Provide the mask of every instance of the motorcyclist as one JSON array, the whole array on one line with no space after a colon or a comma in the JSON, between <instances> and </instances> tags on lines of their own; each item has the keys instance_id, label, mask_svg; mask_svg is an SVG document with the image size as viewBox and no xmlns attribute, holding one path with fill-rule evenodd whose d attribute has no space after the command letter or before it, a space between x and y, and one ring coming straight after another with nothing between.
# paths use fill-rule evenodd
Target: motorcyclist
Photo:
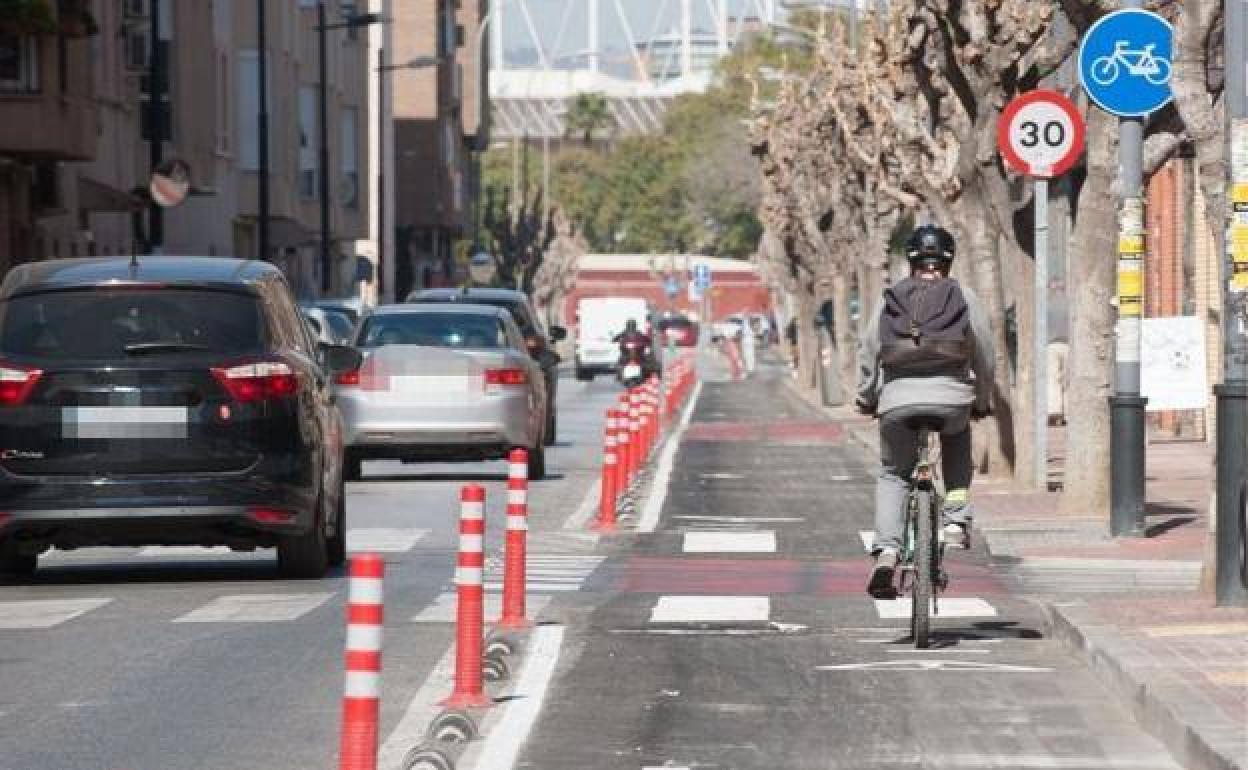
<instances>
[{"instance_id":1,"label":"motorcyclist","mask_svg":"<svg viewBox=\"0 0 1248 770\"><path fill-rule=\"evenodd\" d=\"M629 319L626 323L624 331L613 339L619 346L619 361L621 368L627 363L631 357L637 356L644 372L647 376L655 370L653 359L653 343L650 337L640 330L635 319Z\"/></svg>"}]
</instances>

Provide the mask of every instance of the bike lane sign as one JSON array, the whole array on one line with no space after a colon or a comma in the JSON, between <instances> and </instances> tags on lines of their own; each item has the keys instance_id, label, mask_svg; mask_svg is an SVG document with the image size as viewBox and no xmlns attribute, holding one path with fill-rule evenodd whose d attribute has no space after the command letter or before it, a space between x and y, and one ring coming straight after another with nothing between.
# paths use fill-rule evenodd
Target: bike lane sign
<instances>
[{"instance_id":1,"label":"bike lane sign","mask_svg":"<svg viewBox=\"0 0 1248 770\"><path fill-rule=\"evenodd\" d=\"M1125 9L1108 14L1096 22L1083 37L1079 53L1079 70L1081 82L1091 99L1104 110L1119 117L1144 117L1166 105L1173 97L1171 87L1173 39L1173 29L1170 23L1156 13L1139 9Z\"/></svg>"}]
</instances>

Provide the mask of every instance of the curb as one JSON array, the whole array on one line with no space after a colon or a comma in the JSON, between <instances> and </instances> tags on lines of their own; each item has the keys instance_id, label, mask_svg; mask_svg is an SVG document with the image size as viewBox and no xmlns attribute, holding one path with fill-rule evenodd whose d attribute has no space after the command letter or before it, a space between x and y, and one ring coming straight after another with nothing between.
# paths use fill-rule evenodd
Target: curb
<instances>
[{"instance_id":1,"label":"curb","mask_svg":"<svg viewBox=\"0 0 1248 770\"><path fill-rule=\"evenodd\" d=\"M1165 672L1146 672L1128 662L1133 658L1138 660L1143 657L1130 640L1121 638L1093 620L1080 618L1082 605L1044 602L1043 607L1051 636L1079 655L1098 677L1117 695L1122 698L1141 727L1163 743L1182 766L1191 770L1245 770L1248 756L1235 754L1248 750L1245 728L1219 716L1200 692Z\"/></svg>"}]
</instances>

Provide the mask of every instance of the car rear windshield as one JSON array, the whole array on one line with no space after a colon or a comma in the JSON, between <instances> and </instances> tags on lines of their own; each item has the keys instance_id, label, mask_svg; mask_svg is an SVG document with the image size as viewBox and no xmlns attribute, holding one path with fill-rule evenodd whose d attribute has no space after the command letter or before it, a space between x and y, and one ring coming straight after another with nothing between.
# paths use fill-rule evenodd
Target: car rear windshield
<instances>
[{"instance_id":1,"label":"car rear windshield","mask_svg":"<svg viewBox=\"0 0 1248 770\"><path fill-rule=\"evenodd\" d=\"M522 333L527 337L535 334L535 329L531 319L525 311L524 303L502 298L492 298L475 296L470 294L462 301L474 304L495 307L506 310L510 313ZM417 301L421 303L432 302L447 303L461 300L440 297L438 298L422 298Z\"/></svg>"},{"instance_id":2,"label":"car rear windshield","mask_svg":"<svg viewBox=\"0 0 1248 770\"><path fill-rule=\"evenodd\" d=\"M116 289L62 290L14 297L0 304L0 354L57 359L124 358L139 350L197 351L230 354L255 352L263 349L264 337L257 298L246 294L221 291L161 287Z\"/></svg>"},{"instance_id":3,"label":"car rear windshield","mask_svg":"<svg viewBox=\"0 0 1248 770\"><path fill-rule=\"evenodd\" d=\"M434 347L469 349L498 349L506 346L506 338L503 326L496 317L477 314L447 313L405 313L401 314L373 316L366 321L361 329L358 343L360 347L371 348L389 345L416 345Z\"/></svg>"}]
</instances>

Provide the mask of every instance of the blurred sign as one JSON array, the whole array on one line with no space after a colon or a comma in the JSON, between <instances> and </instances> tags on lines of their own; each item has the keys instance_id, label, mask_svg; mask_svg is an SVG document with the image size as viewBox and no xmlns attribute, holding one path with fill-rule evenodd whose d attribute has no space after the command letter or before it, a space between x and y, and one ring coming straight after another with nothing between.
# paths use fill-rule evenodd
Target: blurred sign
<instances>
[{"instance_id":1,"label":"blurred sign","mask_svg":"<svg viewBox=\"0 0 1248 770\"><path fill-rule=\"evenodd\" d=\"M679 283L676 277L670 275L665 279L664 286L665 294L670 298L674 298L679 294L680 288Z\"/></svg>"},{"instance_id":2,"label":"blurred sign","mask_svg":"<svg viewBox=\"0 0 1248 770\"><path fill-rule=\"evenodd\" d=\"M152 172L149 184L149 192L153 202L162 207L166 208L178 206L185 200L190 191L191 173L189 165L181 160L175 159L162 164Z\"/></svg>"},{"instance_id":3,"label":"blurred sign","mask_svg":"<svg viewBox=\"0 0 1248 770\"><path fill-rule=\"evenodd\" d=\"M1142 323L1141 395L1148 399L1147 411L1195 409L1207 409L1209 390L1207 375L1204 327L1200 317L1145 318Z\"/></svg>"},{"instance_id":4,"label":"blurred sign","mask_svg":"<svg viewBox=\"0 0 1248 770\"><path fill-rule=\"evenodd\" d=\"M709 265L701 263L694 266L693 274L694 282L702 293L711 286L711 273Z\"/></svg>"},{"instance_id":5,"label":"blurred sign","mask_svg":"<svg viewBox=\"0 0 1248 770\"><path fill-rule=\"evenodd\" d=\"M703 297L703 292L695 282L690 282L687 286L687 292L688 300L692 303L698 303L702 301Z\"/></svg>"}]
</instances>

